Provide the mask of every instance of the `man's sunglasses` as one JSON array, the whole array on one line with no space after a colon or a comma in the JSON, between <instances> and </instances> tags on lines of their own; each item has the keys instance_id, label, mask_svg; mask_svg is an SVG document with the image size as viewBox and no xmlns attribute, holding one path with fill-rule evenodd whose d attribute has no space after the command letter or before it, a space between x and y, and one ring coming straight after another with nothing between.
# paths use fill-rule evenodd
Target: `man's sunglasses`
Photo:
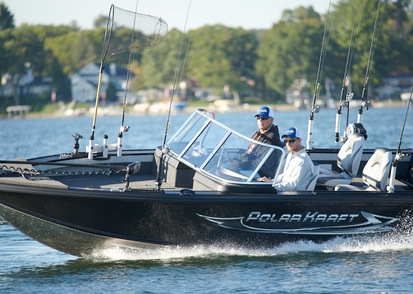
<instances>
[{"instance_id":1,"label":"man's sunglasses","mask_svg":"<svg viewBox=\"0 0 413 294\"><path fill-rule=\"evenodd\" d=\"M256 119L259 120L266 120L269 118L264 118L260 116L257 116Z\"/></svg>"},{"instance_id":2,"label":"man's sunglasses","mask_svg":"<svg viewBox=\"0 0 413 294\"><path fill-rule=\"evenodd\" d=\"M295 143L296 139L290 139L288 140L284 140L285 144L286 143L292 144Z\"/></svg>"}]
</instances>

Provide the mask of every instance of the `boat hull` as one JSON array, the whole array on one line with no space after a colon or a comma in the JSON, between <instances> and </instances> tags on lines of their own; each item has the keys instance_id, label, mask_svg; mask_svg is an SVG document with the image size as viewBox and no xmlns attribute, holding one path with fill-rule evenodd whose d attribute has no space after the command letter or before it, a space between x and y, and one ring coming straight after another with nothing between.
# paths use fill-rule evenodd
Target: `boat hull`
<instances>
[{"instance_id":1,"label":"boat hull","mask_svg":"<svg viewBox=\"0 0 413 294\"><path fill-rule=\"evenodd\" d=\"M169 191L114 191L102 189L56 189L20 186L18 190L12 185L0 185L0 215L13 226L32 238L52 248L77 256L89 255L95 251L116 246L132 248L147 248L169 245L212 245L222 244L258 248L275 246L283 242L301 240L321 241L339 236L382 234L403 229L410 218L410 212L413 207L413 199L407 192L395 193L390 196L385 193L359 193L349 192L335 193L333 198L328 190L315 193L255 194L230 194L211 192L198 192L183 190Z\"/></svg>"}]
</instances>

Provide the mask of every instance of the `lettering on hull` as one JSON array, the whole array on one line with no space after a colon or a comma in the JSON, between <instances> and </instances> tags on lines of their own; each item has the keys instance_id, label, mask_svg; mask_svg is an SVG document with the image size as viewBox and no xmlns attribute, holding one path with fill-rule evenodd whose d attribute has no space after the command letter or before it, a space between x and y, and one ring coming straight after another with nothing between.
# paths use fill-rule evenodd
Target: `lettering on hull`
<instances>
[{"instance_id":1,"label":"lettering on hull","mask_svg":"<svg viewBox=\"0 0 413 294\"><path fill-rule=\"evenodd\" d=\"M281 234L308 235L342 235L365 234L384 232L388 232L394 230L394 223L398 222L399 218L378 215L362 211L358 214L324 214L317 212L308 212L305 214L270 214L257 211L253 211L246 217L231 217L227 218L215 217L198 214L197 215L223 228L256 233Z\"/></svg>"}]
</instances>

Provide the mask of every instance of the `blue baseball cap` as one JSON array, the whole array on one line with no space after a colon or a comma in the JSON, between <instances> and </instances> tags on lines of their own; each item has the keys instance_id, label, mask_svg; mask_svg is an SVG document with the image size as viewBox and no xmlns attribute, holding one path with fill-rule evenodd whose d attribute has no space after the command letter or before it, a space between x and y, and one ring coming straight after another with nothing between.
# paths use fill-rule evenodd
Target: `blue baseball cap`
<instances>
[{"instance_id":1,"label":"blue baseball cap","mask_svg":"<svg viewBox=\"0 0 413 294\"><path fill-rule=\"evenodd\" d=\"M292 127L288 129L281 137L282 138L287 137L287 136L292 139L299 138L301 138L301 133L296 127Z\"/></svg>"},{"instance_id":2,"label":"blue baseball cap","mask_svg":"<svg viewBox=\"0 0 413 294\"><path fill-rule=\"evenodd\" d=\"M263 118L266 119L270 117L274 118L274 114L272 109L270 107L266 106L261 106L263 107L259 108L255 116L255 117L259 117L258 116Z\"/></svg>"}]
</instances>

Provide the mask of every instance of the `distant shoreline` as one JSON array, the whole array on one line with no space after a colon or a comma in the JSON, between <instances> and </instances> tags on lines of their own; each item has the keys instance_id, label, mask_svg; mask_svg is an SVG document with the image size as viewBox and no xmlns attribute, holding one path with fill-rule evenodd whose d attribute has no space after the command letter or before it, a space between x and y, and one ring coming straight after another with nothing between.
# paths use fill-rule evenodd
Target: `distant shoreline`
<instances>
[{"instance_id":1,"label":"distant shoreline","mask_svg":"<svg viewBox=\"0 0 413 294\"><path fill-rule=\"evenodd\" d=\"M254 111L265 103L260 104L245 104L229 110L223 110L216 108L208 106L203 107L201 106L189 106L182 110L182 113L191 113L197 108L209 108L219 113L224 112L250 111ZM76 115L71 116L67 116L59 112L51 113L34 112L30 113L29 111L25 116L19 117L15 116L10 119L20 118L31 119L53 118L72 117L76 117ZM371 108L388 108L403 107L407 106L405 101L399 101L388 100L379 102L371 101ZM267 104L271 107L276 111L291 111L298 110L294 105L290 104ZM148 112L136 111L132 110L128 110L128 115L147 115L166 114L166 112ZM118 110L117 108L110 114L103 114L106 115L117 115L121 113L121 106ZM89 114L85 114L83 115L77 115L79 116L88 117L93 116ZM7 114L0 117L3 119L7 119L8 118Z\"/></svg>"}]
</instances>

